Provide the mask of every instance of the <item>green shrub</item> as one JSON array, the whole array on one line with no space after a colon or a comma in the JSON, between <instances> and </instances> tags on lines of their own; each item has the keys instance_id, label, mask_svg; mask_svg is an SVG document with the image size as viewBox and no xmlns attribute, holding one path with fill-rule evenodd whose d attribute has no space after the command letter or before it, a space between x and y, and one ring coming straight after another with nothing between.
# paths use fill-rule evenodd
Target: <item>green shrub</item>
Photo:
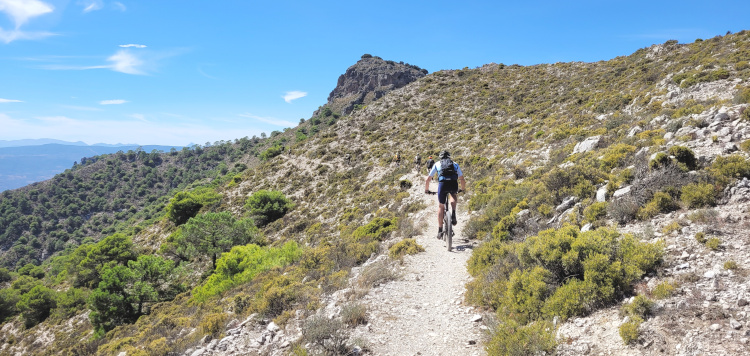
<instances>
[{"instance_id":1,"label":"green shrub","mask_svg":"<svg viewBox=\"0 0 750 356\"><path fill-rule=\"evenodd\" d=\"M673 293L675 289L674 285L670 283L665 281L666 282L662 282L655 286L651 293L657 299L664 299L670 297Z\"/></svg>"},{"instance_id":2,"label":"green shrub","mask_svg":"<svg viewBox=\"0 0 750 356\"><path fill-rule=\"evenodd\" d=\"M399 185L401 189L402 190L406 190L410 189L413 185L411 181L407 179L406 179L399 181Z\"/></svg>"},{"instance_id":3,"label":"green shrub","mask_svg":"<svg viewBox=\"0 0 750 356\"><path fill-rule=\"evenodd\" d=\"M294 207L294 203L283 195L283 193L279 191L259 190L248 197L245 204L245 208L254 219L258 226L264 226L284 216L290 210Z\"/></svg>"},{"instance_id":4,"label":"green shrub","mask_svg":"<svg viewBox=\"0 0 750 356\"><path fill-rule=\"evenodd\" d=\"M25 275L29 276L33 278L40 279L44 277L45 273L43 269L39 266L35 266L34 264L29 263L18 269L17 271L19 275Z\"/></svg>"},{"instance_id":5,"label":"green shrub","mask_svg":"<svg viewBox=\"0 0 750 356\"><path fill-rule=\"evenodd\" d=\"M668 151L670 155L674 156L676 161L684 165L689 170L695 170L697 167L697 160L693 151L686 147L682 146L672 146Z\"/></svg>"},{"instance_id":6,"label":"green shrub","mask_svg":"<svg viewBox=\"0 0 750 356\"><path fill-rule=\"evenodd\" d=\"M250 281L261 272L270 270L275 267L284 266L299 260L303 250L294 242L288 242L279 248L269 247L260 247L254 244L233 247L228 253L224 253L216 262L216 270L204 283L193 290L193 298L199 302L206 301L209 297L219 294L236 286Z\"/></svg>"},{"instance_id":7,"label":"green shrub","mask_svg":"<svg viewBox=\"0 0 750 356\"><path fill-rule=\"evenodd\" d=\"M711 167L712 171L721 176L729 178L736 178L740 179L744 177L750 178L750 162L740 155L735 154L728 156L717 156Z\"/></svg>"},{"instance_id":8,"label":"green shrub","mask_svg":"<svg viewBox=\"0 0 750 356\"><path fill-rule=\"evenodd\" d=\"M574 316L581 316L586 314L593 309L596 296L594 295L595 287L588 282L575 278L571 278L563 285L557 289L551 297L546 300L544 307L544 314L549 318L560 316L562 320L566 320Z\"/></svg>"},{"instance_id":9,"label":"green shrub","mask_svg":"<svg viewBox=\"0 0 750 356\"><path fill-rule=\"evenodd\" d=\"M504 315L510 315L521 324L525 324L543 318L542 308L546 299L551 293L550 285L552 281L552 275L548 270L537 266L530 270L516 270L508 277L507 287L498 309L498 313Z\"/></svg>"},{"instance_id":10,"label":"green shrub","mask_svg":"<svg viewBox=\"0 0 750 356\"><path fill-rule=\"evenodd\" d=\"M692 183L684 186L681 190L681 198L682 200L688 208L699 208L714 205L716 200L715 197L715 188L712 184L704 183Z\"/></svg>"},{"instance_id":11,"label":"green shrub","mask_svg":"<svg viewBox=\"0 0 750 356\"><path fill-rule=\"evenodd\" d=\"M265 150L260 154L260 158L262 161L266 161L283 153L285 148L283 145L277 144L270 147Z\"/></svg>"},{"instance_id":12,"label":"green shrub","mask_svg":"<svg viewBox=\"0 0 750 356\"><path fill-rule=\"evenodd\" d=\"M224 324L226 318L225 314L221 313L212 313L202 317L198 330L204 335L210 335L214 337L218 337L223 330Z\"/></svg>"},{"instance_id":13,"label":"green shrub","mask_svg":"<svg viewBox=\"0 0 750 356\"><path fill-rule=\"evenodd\" d=\"M3 322L12 317L18 314L18 309L16 306L20 298L19 292L17 290L10 288L4 288L0 290L0 322Z\"/></svg>"},{"instance_id":14,"label":"green shrub","mask_svg":"<svg viewBox=\"0 0 750 356\"><path fill-rule=\"evenodd\" d=\"M710 249L714 251L717 251L720 247L720 241L719 239L715 237L711 237L706 241L705 246Z\"/></svg>"},{"instance_id":15,"label":"green shrub","mask_svg":"<svg viewBox=\"0 0 750 356\"><path fill-rule=\"evenodd\" d=\"M587 222L594 223L601 219L602 219L606 216L607 208L607 202L595 202L589 206L584 209L583 213L585 218Z\"/></svg>"},{"instance_id":16,"label":"green shrub","mask_svg":"<svg viewBox=\"0 0 750 356\"><path fill-rule=\"evenodd\" d=\"M0 267L0 283L2 283L10 281L12 278L10 272L7 268L3 267Z\"/></svg>"},{"instance_id":17,"label":"green shrub","mask_svg":"<svg viewBox=\"0 0 750 356\"><path fill-rule=\"evenodd\" d=\"M372 240L382 241L390 232L395 231L398 225L398 219L396 218L391 219L381 218L375 218L367 224L356 229L352 235L354 239L358 241L367 239Z\"/></svg>"},{"instance_id":18,"label":"green shrub","mask_svg":"<svg viewBox=\"0 0 750 356\"><path fill-rule=\"evenodd\" d=\"M554 208L548 204L544 203L543 203L538 206L537 207L537 211L542 215L547 217L551 216L551 215L554 210Z\"/></svg>"},{"instance_id":19,"label":"green shrub","mask_svg":"<svg viewBox=\"0 0 750 356\"><path fill-rule=\"evenodd\" d=\"M671 164L671 160L669 156L665 153L664 152L660 152L656 154L656 156L649 162L649 166L653 171Z\"/></svg>"},{"instance_id":20,"label":"green shrub","mask_svg":"<svg viewBox=\"0 0 750 356\"><path fill-rule=\"evenodd\" d=\"M80 289L71 287L66 291L57 293L57 299L56 297L57 307L53 311L53 319L58 320L63 320L68 319L85 310L87 306L87 299L90 292L85 289Z\"/></svg>"},{"instance_id":21,"label":"green shrub","mask_svg":"<svg viewBox=\"0 0 750 356\"><path fill-rule=\"evenodd\" d=\"M389 254L391 258L399 258L407 254L412 255L425 251L424 247L416 243L413 238L408 238L400 241L392 246L389 250Z\"/></svg>"},{"instance_id":22,"label":"green shrub","mask_svg":"<svg viewBox=\"0 0 750 356\"><path fill-rule=\"evenodd\" d=\"M639 331L638 329L641 323L643 323L643 319L637 317L633 317L628 321L622 324L619 328L619 333L624 343L629 345L633 343L638 340L639 336Z\"/></svg>"},{"instance_id":23,"label":"green shrub","mask_svg":"<svg viewBox=\"0 0 750 356\"><path fill-rule=\"evenodd\" d=\"M635 297L631 303L626 304L622 306L621 311L621 315L627 315L633 317L638 317L642 319L645 319L653 313L654 302L649 299L645 296L640 294Z\"/></svg>"},{"instance_id":24,"label":"green shrub","mask_svg":"<svg viewBox=\"0 0 750 356\"><path fill-rule=\"evenodd\" d=\"M487 345L486 350L489 355L549 355L553 354L556 347L555 329L551 322L542 320L536 321L525 325L520 324L513 320L505 318L499 324Z\"/></svg>"},{"instance_id":25,"label":"green shrub","mask_svg":"<svg viewBox=\"0 0 750 356\"><path fill-rule=\"evenodd\" d=\"M27 293L23 294L17 304L17 308L19 309L24 320L25 327L29 328L42 322L50 315L50 311L56 307L56 300L54 291L46 287L39 285L37 285Z\"/></svg>"},{"instance_id":26,"label":"green shrub","mask_svg":"<svg viewBox=\"0 0 750 356\"><path fill-rule=\"evenodd\" d=\"M736 270L738 267L737 263L733 260L729 260L724 263L723 268L729 270Z\"/></svg>"},{"instance_id":27,"label":"green shrub","mask_svg":"<svg viewBox=\"0 0 750 356\"><path fill-rule=\"evenodd\" d=\"M290 276L286 275L274 275L262 285L256 296L256 305L255 310L268 317L272 318L282 314L284 311L292 309L298 301L302 300L304 295L305 289L301 282Z\"/></svg>"},{"instance_id":28,"label":"green shrub","mask_svg":"<svg viewBox=\"0 0 750 356\"><path fill-rule=\"evenodd\" d=\"M708 241L704 232L697 232L695 236L696 241L702 244L704 244Z\"/></svg>"},{"instance_id":29,"label":"green shrub","mask_svg":"<svg viewBox=\"0 0 750 356\"><path fill-rule=\"evenodd\" d=\"M214 204L220 201L221 196L212 189L208 188L199 188L192 191L177 192L166 207L167 217L178 226L183 224L196 215L203 206Z\"/></svg>"},{"instance_id":30,"label":"green shrub","mask_svg":"<svg viewBox=\"0 0 750 356\"><path fill-rule=\"evenodd\" d=\"M622 143L618 143L609 147L601 160L600 166L602 170L609 171L614 168L622 166L625 162L627 158L635 152L636 147Z\"/></svg>"},{"instance_id":31,"label":"green shrub","mask_svg":"<svg viewBox=\"0 0 750 356\"><path fill-rule=\"evenodd\" d=\"M639 210L636 216L642 220L648 220L661 213L665 213L679 209L679 205L673 200L670 194L663 192L656 192L653 197L652 200Z\"/></svg>"}]
</instances>

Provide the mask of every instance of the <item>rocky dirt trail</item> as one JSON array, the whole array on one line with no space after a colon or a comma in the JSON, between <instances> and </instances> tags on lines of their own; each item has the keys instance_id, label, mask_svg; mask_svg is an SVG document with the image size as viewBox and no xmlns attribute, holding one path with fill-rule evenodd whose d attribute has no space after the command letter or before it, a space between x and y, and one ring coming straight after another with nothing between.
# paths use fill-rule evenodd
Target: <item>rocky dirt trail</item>
<instances>
[{"instance_id":1,"label":"rocky dirt trail","mask_svg":"<svg viewBox=\"0 0 750 356\"><path fill-rule=\"evenodd\" d=\"M443 241L437 239L437 196L423 194L424 177L413 174L408 177L415 183L408 193L425 200L427 208L413 215L415 223L422 233L415 237L417 243L425 248L425 252L405 257L401 270L401 278L374 288L359 301L367 306L369 323L356 329L353 334L369 341L369 350L375 355L484 355L483 340L487 328L482 321L481 313L473 307L464 304L465 285L471 278L465 267L474 246L463 239L461 230L469 218L466 201L460 197L458 208L459 212L452 252L447 251ZM437 191L437 184L431 184L431 191Z\"/></svg>"}]
</instances>

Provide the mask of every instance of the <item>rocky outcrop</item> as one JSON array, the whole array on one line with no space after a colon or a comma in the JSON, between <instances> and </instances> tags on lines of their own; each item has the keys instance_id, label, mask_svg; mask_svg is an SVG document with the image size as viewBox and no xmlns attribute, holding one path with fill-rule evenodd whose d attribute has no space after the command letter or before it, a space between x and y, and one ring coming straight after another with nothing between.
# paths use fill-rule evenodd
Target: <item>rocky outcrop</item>
<instances>
[{"instance_id":1,"label":"rocky outcrop","mask_svg":"<svg viewBox=\"0 0 750 356\"><path fill-rule=\"evenodd\" d=\"M426 75L427 70L402 62L396 62L365 54L358 62L350 67L338 79L337 86L329 95L327 105L335 112L346 114L350 113L357 105L366 105L378 99L391 91L402 87Z\"/></svg>"}]
</instances>

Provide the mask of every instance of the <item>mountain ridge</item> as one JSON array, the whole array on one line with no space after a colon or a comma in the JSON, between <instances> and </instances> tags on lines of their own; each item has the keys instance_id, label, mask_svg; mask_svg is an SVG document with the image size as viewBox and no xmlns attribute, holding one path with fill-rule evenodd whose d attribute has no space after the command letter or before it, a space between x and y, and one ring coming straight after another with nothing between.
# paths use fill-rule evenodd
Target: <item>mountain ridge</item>
<instances>
[{"instance_id":1,"label":"mountain ridge","mask_svg":"<svg viewBox=\"0 0 750 356\"><path fill-rule=\"evenodd\" d=\"M0 147L0 192L5 190L18 188L32 183L52 178L56 174L60 173L78 163L86 160L86 158L119 151L142 150L150 152L154 150L168 152L171 148L179 149L183 147L171 146L149 145L144 146L136 145L98 145L72 144L67 143L47 143L39 145L31 145ZM14 142L26 142L26 139Z\"/></svg>"},{"instance_id":2,"label":"mountain ridge","mask_svg":"<svg viewBox=\"0 0 750 356\"><path fill-rule=\"evenodd\" d=\"M2 351L31 352L35 340L48 340L53 328L57 339L36 344L36 350L78 350L82 354L161 353L220 355L234 352L276 354L331 351L332 341L367 352L366 344L346 337L356 326L339 325L333 332L321 329L345 321L353 303L398 269L398 259L389 257L389 246L419 235L420 228L434 234L435 226L415 226L415 213L431 213L411 188L421 186L409 164L398 166L391 159L397 150L405 157L433 154L447 147L468 178L470 195L458 212L471 211L462 237L480 243L469 262L470 282L463 302L488 310L482 317L494 332L484 343L488 353L534 352L638 354L677 353L681 349L732 354L748 349L742 333L747 324L746 262L750 257L741 247L748 242L743 218L732 212L748 210L744 177L750 176L745 143L750 136L746 122L750 100L750 36L744 32L689 44L666 43L639 50L629 56L596 63L563 63L529 66L488 65L479 68L434 72L344 116L320 112L299 126L274 135L238 153L248 168L204 178L189 185L198 196L208 190L221 196L220 202L203 206L199 217L224 211L244 218L250 195L269 189L294 198L295 207L261 229L273 248L292 242L305 246L300 261L261 273L257 278L197 303L188 290L131 323L122 323L100 338L75 346L70 331L94 333L82 306L70 327L50 322L24 330L20 315L3 326ZM568 311L553 308L557 290L583 293L569 283L598 283L537 263L548 257L534 254L538 241L585 237L593 241L619 235L619 230L633 234L616 240L636 244L636 252L652 251L661 257L634 255L598 265L611 269L610 277L636 256L644 261L626 277L637 283L612 285L612 299L593 299L588 294L572 294ZM140 254L173 257L163 247L183 231L153 208L154 219L126 232L141 249ZM95 174L94 167L146 165L148 157L119 158L115 155L70 172L71 177ZM74 256L101 246L82 243L44 268L76 275ZM204 287L199 275L210 272L207 258L181 261L193 273L185 279ZM503 287L516 286L533 308L515 304ZM565 276L561 281L539 282L532 277L552 272ZM634 300L654 303L649 313L635 314ZM228 150L241 142L205 148L204 154ZM231 343L237 335L258 335L250 344ZM570 253L565 263L583 274L583 268ZM328 325L318 317L327 307L334 311ZM50 280L50 284L76 291L71 282ZM523 287L532 282L539 294L523 294ZM527 316L532 322L504 319L508 316ZM541 337L519 341L506 335ZM327 304L339 295L346 304ZM27 236L27 245L12 241L13 246L35 246ZM555 313L535 316L527 310ZM565 333L555 342L556 327ZM146 169L126 181L151 173ZM594 273L589 260L584 270Z\"/></svg>"}]
</instances>

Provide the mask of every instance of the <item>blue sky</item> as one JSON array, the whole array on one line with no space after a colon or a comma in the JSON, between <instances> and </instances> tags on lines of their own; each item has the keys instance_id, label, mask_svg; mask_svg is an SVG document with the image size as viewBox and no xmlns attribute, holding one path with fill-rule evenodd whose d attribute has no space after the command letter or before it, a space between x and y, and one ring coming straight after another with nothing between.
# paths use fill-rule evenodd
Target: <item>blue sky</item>
<instances>
[{"instance_id":1,"label":"blue sky","mask_svg":"<svg viewBox=\"0 0 750 356\"><path fill-rule=\"evenodd\" d=\"M339 76L365 53L417 65L431 72L443 69L474 68L490 62L522 65L576 61L593 62L630 54L638 49L673 39L683 44L749 28L750 1L567 1L359 1L121 0L0 0L0 140L47 138L93 143L123 143L181 145L230 140L294 126L326 101Z\"/></svg>"}]
</instances>

